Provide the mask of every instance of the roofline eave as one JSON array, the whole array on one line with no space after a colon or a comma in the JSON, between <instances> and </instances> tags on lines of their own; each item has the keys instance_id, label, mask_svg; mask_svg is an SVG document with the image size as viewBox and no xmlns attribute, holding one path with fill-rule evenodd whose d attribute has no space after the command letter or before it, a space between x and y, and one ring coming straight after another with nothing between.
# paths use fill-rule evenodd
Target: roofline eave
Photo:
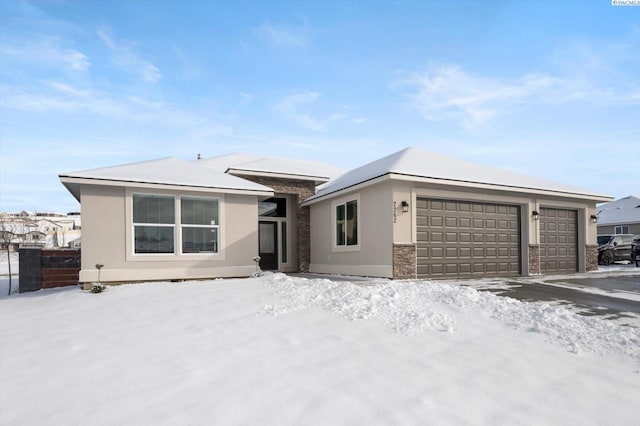
<instances>
[{"instance_id":1,"label":"roofline eave","mask_svg":"<svg viewBox=\"0 0 640 426\"><path fill-rule=\"evenodd\" d=\"M505 185L439 178L426 177L407 174L389 172L383 175L378 176L359 183L342 188L335 191L317 196L312 196L300 204L304 206L313 204L327 198L331 198L378 183L384 180L390 179L395 180L438 184L459 187L469 187L481 189L487 189L527 193L539 195L557 196L577 199L590 200L596 202L605 202L613 200L613 197L604 195L579 193L566 191Z\"/></svg>"},{"instance_id":2,"label":"roofline eave","mask_svg":"<svg viewBox=\"0 0 640 426\"><path fill-rule=\"evenodd\" d=\"M231 167L227 169L225 173L236 176L254 176L278 178L284 179L295 180L313 181L315 185L325 183L331 180L331 177L319 176L295 174L251 170Z\"/></svg>"},{"instance_id":3,"label":"roofline eave","mask_svg":"<svg viewBox=\"0 0 640 426\"><path fill-rule=\"evenodd\" d=\"M87 178L59 175L60 180L75 197L75 195L70 189L69 185L93 185L108 186L129 187L133 186L143 188L155 188L173 190L188 190L198 192L213 192L231 194L247 195L266 196L272 196L276 193L273 189L265 187L265 190L261 189L247 189L209 186L182 184L159 183L130 180L103 179L101 178Z\"/></svg>"}]
</instances>

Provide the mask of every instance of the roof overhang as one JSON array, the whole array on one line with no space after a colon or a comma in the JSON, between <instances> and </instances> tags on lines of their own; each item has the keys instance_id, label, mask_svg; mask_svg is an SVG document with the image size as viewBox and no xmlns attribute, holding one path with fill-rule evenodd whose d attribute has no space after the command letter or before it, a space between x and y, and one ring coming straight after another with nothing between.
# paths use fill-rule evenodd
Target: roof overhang
<instances>
[{"instance_id":1,"label":"roof overhang","mask_svg":"<svg viewBox=\"0 0 640 426\"><path fill-rule=\"evenodd\" d=\"M310 181L317 185L328 182L331 179L328 177L297 174L282 173L263 171L259 171L232 167L226 170L226 173L235 176L254 176L267 177L281 179L304 181Z\"/></svg>"},{"instance_id":2,"label":"roof overhang","mask_svg":"<svg viewBox=\"0 0 640 426\"><path fill-rule=\"evenodd\" d=\"M603 195L576 193L554 190L497 184L427 177L395 173L388 173L357 184L331 192L324 194L319 194L311 197L304 201L301 205L306 206L316 203L322 200L340 196L346 193L354 191L389 180L405 181L432 184L445 185L457 188L469 188L516 192L519 193L552 196L593 201L595 203L611 201L613 197Z\"/></svg>"},{"instance_id":3,"label":"roof overhang","mask_svg":"<svg viewBox=\"0 0 640 426\"><path fill-rule=\"evenodd\" d=\"M80 202L80 187L83 185L90 185L124 187L131 187L155 189L162 189L180 191L206 192L209 193L213 192L218 193L248 195L263 197L270 197L274 195L274 191L242 189L210 186L187 185L163 183L159 183L131 180L121 180L90 178L82 178L63 175L59 175L60 180L63 184L76 199Z\"/></svg>"}]
</instances>

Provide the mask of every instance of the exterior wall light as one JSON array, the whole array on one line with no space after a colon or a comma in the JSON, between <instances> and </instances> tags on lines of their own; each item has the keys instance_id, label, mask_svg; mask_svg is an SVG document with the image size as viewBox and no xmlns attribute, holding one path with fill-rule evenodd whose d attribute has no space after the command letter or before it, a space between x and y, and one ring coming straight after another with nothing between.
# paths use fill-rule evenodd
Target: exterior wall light
<instances>
[{"instance_id":1,"label":"exterior wall light","mask_svg":"<svg viewBox=\"0 0 640 426\"><path fill-rule=\"evenodd\" d=\"M538 211L533 210L535 211L532 212L532 216L533 220L539 220L539 215Z\"/></svg>"},{"instance_id":2,"label":"exterior wall light","mask_svg":"<svg viewBox=\"0 0 640 426\"><path fill-rule=\"evenodd\" d=\"M409 210L409 205L407 201L402 201L401 203L402 211L403 213L407 213Z\"/></svg>"},{"instance_id":3,"label":"exterior wall light","mask_svg":"<svg viewBox=\"0 0 640 426\"><path fill-rule=\"evenodd\" d=\"M593 213L590 217L592 223L597 223L597 215L593 215Z\"/></svg>"}]
</instances>

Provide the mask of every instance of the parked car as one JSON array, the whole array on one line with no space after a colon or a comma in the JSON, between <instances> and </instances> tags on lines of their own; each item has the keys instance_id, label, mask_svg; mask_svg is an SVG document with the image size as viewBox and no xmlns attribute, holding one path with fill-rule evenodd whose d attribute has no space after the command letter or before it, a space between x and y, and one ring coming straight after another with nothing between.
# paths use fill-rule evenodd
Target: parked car
<instances>
[{"instance_id":1,"label":"parked car","mask_svg":"<svg viewBox=\"0 0 640 426\"><path fill-rule=\"evenodd\" d=\"M631 246L631 254L630 258L632 263L636 262L635 263L635 266L638 267L640 266L640 235L636 235L633 240Z\"/></svg>"},{"instance_id":2,"label":"parked car","mask_svg":"<svg viewBox=\"0 0 640 426\"><path fill-rule=\"evenodd\" d=\"M598 235L597 239L598 247L598 263L604 265L609 265L616 261L629 260L631 255L631 245L634 238L634 234L616 234L614 235Z\"/></svg>"}]
</instances>

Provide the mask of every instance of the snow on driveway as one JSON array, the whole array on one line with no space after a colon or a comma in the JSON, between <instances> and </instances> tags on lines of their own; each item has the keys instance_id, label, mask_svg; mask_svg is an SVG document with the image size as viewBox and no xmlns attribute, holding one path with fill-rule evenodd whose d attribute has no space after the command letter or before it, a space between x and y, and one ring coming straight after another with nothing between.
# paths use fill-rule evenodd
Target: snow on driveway
<instances>
[{"instance_id":1,"label":"snow on driveway","mask_svg":"<svg viewBox=\"0 0 640 426\"><path fill-rule=\"evenodd\" d=\"M640 392L640 329L620 326L597 317L582 317L562 307L543 303L526 303L450 283L378 281L361 286L348 282L268 274L260 278L195 282L120 285L97 295L72 288L48 290L0 298L0 425L149 425L299 425L402 425L599 424L636 425Z\"/></svg>"}]
</instances>

